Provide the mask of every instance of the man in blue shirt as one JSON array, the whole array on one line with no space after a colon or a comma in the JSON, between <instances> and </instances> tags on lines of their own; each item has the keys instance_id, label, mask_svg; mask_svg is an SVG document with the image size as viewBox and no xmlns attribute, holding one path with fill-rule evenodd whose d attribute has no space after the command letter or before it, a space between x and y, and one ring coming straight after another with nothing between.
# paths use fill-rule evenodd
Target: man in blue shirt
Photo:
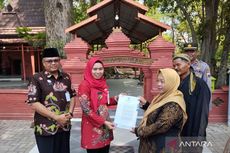
<instances>
[{"instance_id":1,"label":"man in blue shirt","mask_svg":"<svg viewBox=\"0 0 230 153\"><path fill-rule=\"evenodd\" d=\"M185 43L184 46L184 53L185 53L190 56L191 64L192 69L193 67L194 72L196 75L198 77L204 80L207 84L211 92L211 76L210 69L209 65L201 60L197 59L198 54L198 50L197 49L198 45L195 43Z\"/></svg>"}]
</instances>

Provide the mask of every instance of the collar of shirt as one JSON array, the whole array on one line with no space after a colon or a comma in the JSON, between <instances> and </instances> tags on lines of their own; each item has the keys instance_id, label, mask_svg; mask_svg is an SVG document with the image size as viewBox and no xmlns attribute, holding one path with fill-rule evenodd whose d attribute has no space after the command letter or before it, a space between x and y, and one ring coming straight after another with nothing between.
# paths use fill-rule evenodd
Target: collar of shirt
<instances>
[{"instance_id":1,"label":"collar of shirt","mask_svg":"<svg viewBox=\"0 0 230 153\"><path fill-rule=\"evenodd\" d=\"M192 63L194 64L198 64L199 62L199 60L197 59Z\"/></svg>"},{"instance_id":2,"label":"collar of shirt","mask_svg":"<svg viewBox=\"0 0 230 153\"><path fill-rule=\"evenodd\" d=\"M192 67L196 69L198 67L200 67L200 63L201 64L199 60L197 58L191 65Z\"/></svg>"},{"instance_id":3,"label":"collar of shirt","mask_svg":"<svg viewBox=\"0 0 230 153\"><path fill-rule=\"evenodd\" d=\"M55 77L53 75L46 71L44 71L45 76L48 78ZM63 77L63 73L59 70L58 71L58 78L61 77Z\"/></svg>"}]
</instances>

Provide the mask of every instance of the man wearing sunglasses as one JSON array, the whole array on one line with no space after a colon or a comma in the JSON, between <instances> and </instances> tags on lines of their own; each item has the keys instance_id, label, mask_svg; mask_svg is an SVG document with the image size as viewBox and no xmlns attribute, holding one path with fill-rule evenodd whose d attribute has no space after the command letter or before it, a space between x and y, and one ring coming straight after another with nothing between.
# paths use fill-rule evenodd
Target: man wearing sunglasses
<instances>
[{"instance_id":1,"label":"man wearing sunglasses","mask_svg":"<svg viewBox=\"0 0 230 153\"><path fill-rule=\"evenodd\" d=\"M43 50L42 58L42 62L45 70L41 72L34 75L29 83L28 88L28 97L27 102L32 108L35 112L34 119L34 131L37 145L40 153L70 153L70 147L69 143L70 139L70 120L73 116L74 104L75 106L74 97L76 94L75 90L71 87L71 81L70 77L67 73L60 71L61 66L60 61L60 57L57 48L47 48Z\"/></svg>"}]
</instances>

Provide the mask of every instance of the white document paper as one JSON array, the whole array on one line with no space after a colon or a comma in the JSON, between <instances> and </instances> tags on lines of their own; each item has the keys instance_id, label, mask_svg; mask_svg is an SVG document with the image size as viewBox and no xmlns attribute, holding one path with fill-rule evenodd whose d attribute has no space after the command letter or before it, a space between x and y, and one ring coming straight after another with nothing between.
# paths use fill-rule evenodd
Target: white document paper
<instances>
[{"instance_id":1,"label":"white document paper","mask_svg":"<svg viewBox=\"0 0 230 153\"><path fill-rule=\"evenodd\" d=\"M119 97L117 109L116 110L114 124L115 122L116 127L130 130L136 126L137 117L138 113L139 103L139 98L137 97L121 95Z\"/></svg>"}]
</instances>

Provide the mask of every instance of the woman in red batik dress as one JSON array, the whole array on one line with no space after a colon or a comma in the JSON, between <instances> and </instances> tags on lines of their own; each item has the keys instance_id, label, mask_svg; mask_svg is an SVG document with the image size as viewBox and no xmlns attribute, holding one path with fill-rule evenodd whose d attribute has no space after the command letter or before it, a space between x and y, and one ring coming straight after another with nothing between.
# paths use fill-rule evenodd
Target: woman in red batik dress
<instances>
[{"instance_id":1,"label":"woman in red batik dress","mask_svg":"<svg viewBox=\"0 0 230 153\"><path fill-rule=\"evenodd\" d=\"M81 136L81 146L86 149L88 153L109 153L110 143L113 139L113 134L112 130L114 129L114 125L110 119L108 110L107 106L112 104L116 104L115 98L108 98L108 87L104 78L104 66L101 60L98 58L92 57L88 62L84 74L84 79L79 86L78 95L80 103L83 113L82 113Z\"/></svg>"}]
</instances>

